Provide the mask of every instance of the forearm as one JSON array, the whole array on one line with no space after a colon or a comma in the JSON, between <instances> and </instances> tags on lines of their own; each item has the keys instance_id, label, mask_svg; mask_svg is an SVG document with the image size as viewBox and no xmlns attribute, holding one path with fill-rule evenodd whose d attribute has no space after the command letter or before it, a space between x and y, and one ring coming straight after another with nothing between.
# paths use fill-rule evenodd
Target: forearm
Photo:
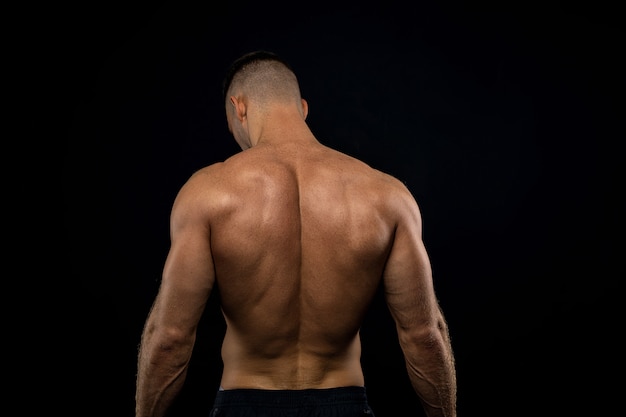
<instances>
[{"instance_id":1,"label":"forearm","mask_svg":"<svg viewBox=\"0 0 626 417\"><path fill-rule=\"evenodd\" d=\"M456 417L456 374L453 354L447 334L436 332L428 335L408 336L401 337L401 345L404 352L407 370L411 383L421 402L428 417Z\"/></svg>"},{"instance_id":2,"label":"forearm","mask_svg":"<svg viewBox=\"0 0 626 417\"><path fill-rule=\"evenodd\" d=\"M154 334L143 336L139 352L136 392L136 404L135 417L163 417L182 388L186 377L189 360L193 346L193 341L168 341Z\"/></svg>"}]
</instances>

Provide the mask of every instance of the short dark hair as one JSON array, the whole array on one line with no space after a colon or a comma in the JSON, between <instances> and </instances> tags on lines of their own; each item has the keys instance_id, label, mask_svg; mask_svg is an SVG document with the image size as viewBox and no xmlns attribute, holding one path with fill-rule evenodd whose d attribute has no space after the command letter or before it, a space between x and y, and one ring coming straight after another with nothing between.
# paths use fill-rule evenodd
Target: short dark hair
<instances>
[{"instance_id":1,"label":"short dark hair","mask_svg":"<svg viewBox=\"0 0 626 417\"><path fill-rule=\"evenodd\" d=\"M274 61L279 62L286 66L289 70L294 71L287 61L273 52L265 50L256 50L245 54L236 59L229 67L227 70L223 81L222 90L223 99L226 100L226 95L234 77L238 72L251 63L261 61Z\"/></svg>"}]
</instances>

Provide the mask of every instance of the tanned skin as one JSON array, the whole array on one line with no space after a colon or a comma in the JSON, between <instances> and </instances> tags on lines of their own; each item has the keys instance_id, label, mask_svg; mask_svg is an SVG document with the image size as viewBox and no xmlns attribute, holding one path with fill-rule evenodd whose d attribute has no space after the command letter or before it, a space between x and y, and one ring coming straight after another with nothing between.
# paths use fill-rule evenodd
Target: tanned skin
<instances>
[{"instance_id":1,"label":"tanned skin","mask_svg":"<svg viewBox=\"0 0 626 417\"><path fill-rule=\"evenodd\" d=\"M139 351L135 417L164 416L184 384L198 325L213 287L218 286L223 314L227 325L222 348L223 370L221 388L292 389L364 386L359 331L363 318L381 282L395 324L410 380L428 417L456 417L456 382L454 361L447 325L435 295L430 263L422 238L422 218L416 201L401 181L320 143L305 123L309 105L301 97L296 83L278 95L256 87L265 78L253 78L254 83L234 78L225 100L228 128L243 150L225 161L199 170L181 187L171 211L171 246L165 263L160 288L146 322ZM275 63L264 69L283 76L286 70Z\"/></svg>"}]
</instances>

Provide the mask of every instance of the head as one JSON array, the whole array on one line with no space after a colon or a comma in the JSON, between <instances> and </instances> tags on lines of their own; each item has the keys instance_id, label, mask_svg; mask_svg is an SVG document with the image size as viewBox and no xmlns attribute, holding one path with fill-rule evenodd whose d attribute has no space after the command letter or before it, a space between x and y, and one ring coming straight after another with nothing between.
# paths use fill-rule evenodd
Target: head
<instances>
[{"instance_id":1,"label":"head","mask_svg":"<svg viewBox=\"0 0 626 417\"><path fill-rule=\"evenodd\" d=\"M233 62L227 71L223 84L223 96L226 108L226 113L229 130L243 149L250 147L247 114L252 109L260 116L275 106L298 109L302 117L306 117L307 108L306 103L301 97L298 81L290 65L276 54L268 51L259 50L245 54Z\"/></svg>"}]
</instances>

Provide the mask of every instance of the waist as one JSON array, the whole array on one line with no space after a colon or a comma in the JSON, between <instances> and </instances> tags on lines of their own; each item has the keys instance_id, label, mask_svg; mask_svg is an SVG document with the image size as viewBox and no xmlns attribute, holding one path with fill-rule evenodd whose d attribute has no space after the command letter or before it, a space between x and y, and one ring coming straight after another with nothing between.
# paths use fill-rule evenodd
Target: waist
<instances>
[{"instance_id":1,"label":"waist","mask_svg":"<svg viewBox=\"0 0 626 417\"><path fill-rule=\"evenodd\" d=\"M364 386L364 376L359 361L317 361L308 361L295 365L290 361L278 360L262 361L242 360L235 363L231 361L224 361L224 366L220 384L222 388L227 390L236 389L255 389L271 391L283 390L298 391L309 389L319 389L354 386Z\"/></svg>"},{"instance_id":2,"label":"waist","mask_svg":"<svg viewBox=\"0 0 626 417\"><path fill-rule=\"evenodd\" d=\"M288 390L276 390L243 388L220 390L217 392L215 400L215 407L239 406L243 405L247 406L268 407L316 407L328 405L347 404L358 404L367 405L367 398L365 386L347 386L345 387L323 388Z\"/></svg>"}]
</instances>

